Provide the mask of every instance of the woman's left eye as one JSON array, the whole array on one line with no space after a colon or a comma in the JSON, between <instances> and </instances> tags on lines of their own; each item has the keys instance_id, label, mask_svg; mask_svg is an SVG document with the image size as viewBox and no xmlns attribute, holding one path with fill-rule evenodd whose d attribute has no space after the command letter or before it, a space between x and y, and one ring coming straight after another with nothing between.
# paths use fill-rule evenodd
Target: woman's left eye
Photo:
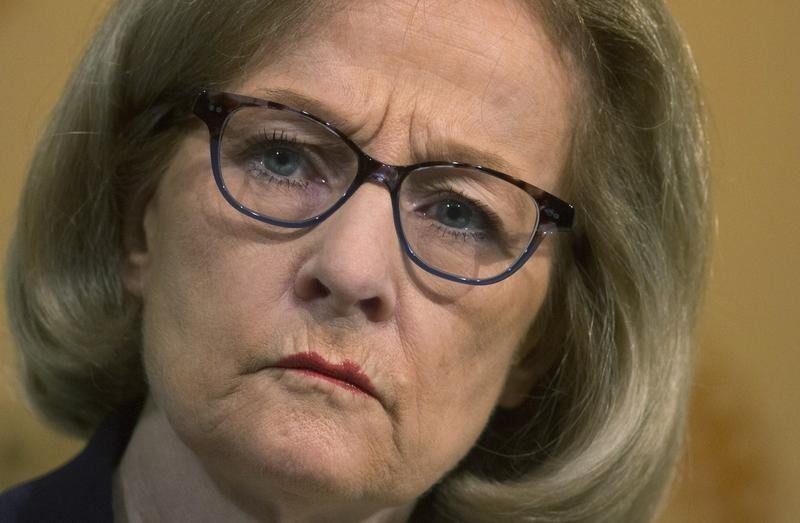
<instances>
[{"instance_id":1,"label":"woman's left eye","mask_svg":"<svg viewBox=\"0 0 800 523\"><path fill-rule=\"evenodd\" d=\"M304 162L302 156L297 152L284 147L271 147L265 151L260 162L267 170L276 175L283 177L289 177L296 176L303 167Z\"/></svg>"},{"instance_id":2,"label":"woman's left eye","mask_svg":"<svg viewBox=\"0 0 800 523\"><path fill-rule=\"evenodd\" d=\"M435 219L444 226L455 229L480 229L485 225L484 221L479 210L475 209L465 202L452 199L448 199L438 202L431 211L431 214L435 214Z\"/></svg>"},{"instance_id":3,"label":"woman's left eye","mask_svg":"<svg viewBox=\"0 0 800 523\"><path fill-rule=\"evenodd\" d=\"M482 242L487 240L496 241L498 236L498 224L496 215L483 203L481 203L451 192L447 194L431 195L427 202L417 207L417 212L431 223L441 238L446 238Z\"/></svg>"}]
</instances>

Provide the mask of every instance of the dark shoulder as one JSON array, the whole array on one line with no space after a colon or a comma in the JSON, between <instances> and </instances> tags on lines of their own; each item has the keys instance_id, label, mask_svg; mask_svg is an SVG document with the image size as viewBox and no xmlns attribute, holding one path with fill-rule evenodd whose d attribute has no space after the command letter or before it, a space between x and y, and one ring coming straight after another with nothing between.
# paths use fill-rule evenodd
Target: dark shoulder
<instances>
[{"instance_id":1,"label":"dark shoulder","mask_svg":"<svg viewBox=\"0 0 800 523\"><path fill-rule=\"evenodd\" d=\"M13 488L0 495L0 519L3 523L52 522L74 521L109 522L113 521L113 515L106 510L106 504L110 509L110 488L107 495L103 486L106 478L102 478L102 467L98 467L99 474L92 474L91 463L80 460L81 454L65 466L44 476Z\"/></svg>"},{"instance_id":2,"label":"dark shoulder","mask_svg":"<svg viewBox=\"0 0 800 523\"><path fill-rule=\"evenodd\" d=\"M114 470L127 444L139 413L139 407L132 407L111 416L98 428L82 452L65 465L46 475L10 489L0 494L0 523L42 523L71 521L92 522L113 522L112 497L112 482Z\"/></svg>"}]
</instances>

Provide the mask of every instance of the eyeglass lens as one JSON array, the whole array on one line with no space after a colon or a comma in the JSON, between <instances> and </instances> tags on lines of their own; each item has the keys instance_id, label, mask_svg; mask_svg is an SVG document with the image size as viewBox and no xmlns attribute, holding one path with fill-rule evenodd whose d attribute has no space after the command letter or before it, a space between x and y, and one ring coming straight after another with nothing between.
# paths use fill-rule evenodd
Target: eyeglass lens
<instances>
[{"instance_id":1,"label":"eyeglass lens","mask_svg":"<svg viewBox=\"0 0 800 523\"><path fill-rule=\"evenodd\" d=\"M476 279L490 278L501 274L521 257L531 242L538 223L538 205L525 191L501 179L474 168L444 165L418 168L409 173L400 186L397 199L402 232L409 247L424 264L455 276ZM230 115L223 132L220 149L220 174L228 192L239 204L263 216L282 222L301 222L320 215L335 205L345 194L358 175L359 155L331 129L298 113L261 106L244 106Z\"/></svg>"}]
</instances>

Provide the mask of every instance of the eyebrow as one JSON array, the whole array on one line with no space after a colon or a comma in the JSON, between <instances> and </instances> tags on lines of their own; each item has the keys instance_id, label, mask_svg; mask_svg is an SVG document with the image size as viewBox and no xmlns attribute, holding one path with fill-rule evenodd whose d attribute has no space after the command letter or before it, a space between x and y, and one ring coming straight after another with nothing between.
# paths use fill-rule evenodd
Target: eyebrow
<instances>
[{"instance_id":1,"label":"eyebrow","mask_svg":"<svg viewBox=\"0 0 800 523\"><path fill-rule=\"evenodd\" d=\"M267 100L279 103L290 107L294 109L305 111L323 120L330 125L338 128L345 125L345 120L334 117L336 113L331 107L322 100L291 90L280 88L266 88L259 91Z\"/></svg>"},{"instance_id":2,"label":"eyebrow","mask_svg":"<svg viewBox=\"0 0 800 523\"><path fill-rule=\"evenodd\" d=\"M511 165L499 155L487 151L481 150L466 144L455 142L432 142L428 148L429 155L433 157L432 159L441 159L445 161L455 161L472 165L484 167L509 174L513 169Z\"/></svg>"},{"instance_id":3,"label":"eyebrow","mask_svg":"<svg viewBox=\"0 0 800 523\"><path fill-rule=\"evenodd\" d=\"M427 160L453 161L487 168L511 174L513 167L500 155L487 151L481 150L467 144L450 141L431 141L427 146ZM262 88L259 93L267 100L276 102L297 109L305 111L323 120L330 125L345 132L348 126L346 119L335 116L337 112L328 104L320 99L291 90L282 88Z\"/></svg>"}]
</instances>

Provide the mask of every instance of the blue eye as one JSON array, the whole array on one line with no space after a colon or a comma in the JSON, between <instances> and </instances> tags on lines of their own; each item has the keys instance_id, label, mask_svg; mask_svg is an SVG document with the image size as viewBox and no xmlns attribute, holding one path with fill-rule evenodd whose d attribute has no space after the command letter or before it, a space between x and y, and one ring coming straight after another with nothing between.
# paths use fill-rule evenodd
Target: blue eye
<instances>
[{"instance_id":1,"label":"blue eye","mask_svg":"<svg viewBox=\"0 0 800 523\"><path fill-rule=\"evenodd\" d=\"M473 223L473 210L463 202L455 200L443 200L437 205L435 214L438 221L447 227L458 229L466 229L475 227L476 223Z\"/></svg>"},{"instance_id":2,"label":"blue eye","mask_svg":"<svg viewBox=\"0 0 800 523\"><path fill-rule=\"evenodd\" d=\"M266 151L261 162L265 168L274 174L284 177L290 177L296 174L303 167L303 159L298 153L289 149L280 147L275 147Z\"/></svg>"}]
</instances>

